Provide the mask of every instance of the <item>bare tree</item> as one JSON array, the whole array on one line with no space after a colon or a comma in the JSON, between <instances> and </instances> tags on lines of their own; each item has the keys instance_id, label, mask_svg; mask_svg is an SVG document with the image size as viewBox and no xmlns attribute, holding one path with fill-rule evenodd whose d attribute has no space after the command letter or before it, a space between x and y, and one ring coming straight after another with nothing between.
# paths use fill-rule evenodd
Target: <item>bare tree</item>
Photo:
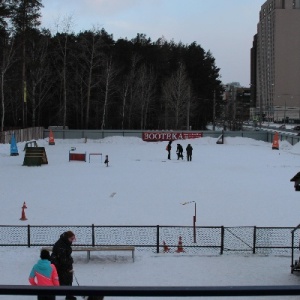
<instances>
[{"instance_id":1,"label":"bare tree","mask_svg":"<svg viewBox=\"0 0 300 300\"><path fill-rule=\"evenodd\" d=\"M136 71L137 65L141 59L141 56L140 56L135 53L135 54L132 55L131 59L131 63L129 72L125 77L121 92L122 102L122 106L121 115L122 119L121 124L121 128L124 129L124 124L126 115L126 111L128 104L128 102L131 103L133 102L132 91L136 74ZM128 113L129 122L130 124L131 112Z\"/></svg>"},{"instance_id":2,"label":"bare tree","mask_svg":"<svg viewBox=\"0 0 300 300\"><path fill-rule=\"evenodd\" d=\"M56 25L57 31L57 38L59 49L58 49L62 61L61 68L59 72L62 81L63 95L63 105L62 109L63 115L63 128L67 127L66 126L67 116L67 60L68 56L67 55L69 34L70 34L73 22L73 17L71 16L67 16L63 18L62 22L57 21Z\"/></svg>"},{"instance_id":3,"label":"bare tree","mask_svg":"<svg viewBox=\"0 0 300 300\"><path fill-rule=\"evenodd\" d=\"M139 104L140 112L140 127L141 129L145 129L147 124L147 118L149 107L155 91L155 77L153 73L153 70L148 68L144 63L139 69L137 74L136 93L137 103Z\"/></svg>"},{"instance_id":4,"label":"bare tree","mask_svg":"<svg viewBox=\"0 0 300 300\"><path fill-rule=\"evenodd\" d=\"M110 99L111 94L116 91L115 90L114 81L118 73L117 69L113 63L111 54L110 56L105 57L104 63L104 67L103 72L102 81L104 85L104 100L102 114L101 130L105 129L105 123L107 107Z\"/></svg>"},{"instance_id":5,"label":"bare tree","mask_svg":"<svg viewBox=\"0 0 300 300\"><path fill-rule=\"evenodd\" d=\"M88 31L84 32L79 35L80 51L80 63L82 70L82 81L86 88L85 111L85 128L89 127L90 112L91 94L93 88L97 86L98 83L94 75L95 71L101 64L102 59L103 55L101 51L101 47L103 42L100 30L94 26L92 31Z\"/></svg>"},{"instance_id":6,"label":"bare tree","mask_svg":"<svg viewBox=\"0 0 300 300\"><path fill-rule=\"evenodd\" d=\"M187 116L187 109L189 108L190 98L190 87L191 85L189 80L187 77L186 69L184 64L180 63L178 68L176 72L172 74L170 78L166 82L163 87L163 96L165 100L166 116L165 126L173 125L173 129L177 129L184 124ZM169 123L171 117L171 124L167 124Z\"/></svg>"},{"instance_id":7,"label":"bare tree","mask_svg":"<svg viewBox=\"0 0 300 300\"><path fill-rule=\"evenodd\" d=\"M46 98L48 93L52 86L53 81L53 77L50 73L50 68L48 62L48 49L49 39L45 32L42 36L38 36L36 40L31 40L31 42L28 46L30 59L31 64L29 69L30 79L30 84L27 89L30 90L31 100L31 124L33 127L36 126L37 120L37 110L42 104Z\"/></svg>"}]
</instances>

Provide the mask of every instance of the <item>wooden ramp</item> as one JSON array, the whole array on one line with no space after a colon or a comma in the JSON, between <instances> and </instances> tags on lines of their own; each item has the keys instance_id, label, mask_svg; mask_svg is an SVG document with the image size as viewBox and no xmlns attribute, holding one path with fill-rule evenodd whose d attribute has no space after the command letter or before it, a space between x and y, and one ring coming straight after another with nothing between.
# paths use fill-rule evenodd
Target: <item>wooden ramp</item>
<instances>
[{"instance_id":1,"label":"wooden ramp","mask_svg":"<svg viewBox=\"0 0 300 300\"><path fill-rule=\"evenodd\" d=\"M23 166L40 166L43 164L48 164L47 156L44 147L27 147L26 150L24 159Z\"/></svg>"}]
</instances>

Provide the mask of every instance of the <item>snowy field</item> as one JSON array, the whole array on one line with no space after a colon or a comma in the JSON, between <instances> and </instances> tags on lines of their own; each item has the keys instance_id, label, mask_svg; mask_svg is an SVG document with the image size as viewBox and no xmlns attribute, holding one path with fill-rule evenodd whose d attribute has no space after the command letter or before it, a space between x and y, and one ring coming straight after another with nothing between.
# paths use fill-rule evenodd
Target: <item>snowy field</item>
<instances>
[{"instance_id":1,"label":"snowy field","mask_svg":"<svg viewBox=\"0 0 300 300\"><path fill-rule=\"evenodd\" d=\"M138 138L111 137L100 140L55 140L55 146L49 146L47 139L37 141L40 147L45 147L49 164L38 167L23 166L25 143L18 143L19 156L10 157L10 145L0 145L1 201L0 219L2 225L181 225L191 225L195 205L182 205L183 202L195 201L197 205L197 226L283 226L293 227L299 224L300 192L295 192L291 178L300 171L300 144L292 145L281 141L279 150L272 150L272 144L245 138L225 138L225 145L217 145L215 138L203 138L173 142L172 159L167 161L166 142L147 143ZM86 262L86 254L74 253L75 262L74 267L80 285L113 286L186 286L293 285L300 284L298 274L290 274L290 257L275 256L239 255L206 256L171 253L161 254L137 252L134 264L128 253L118 254L93 253L91 261ZM28 276L32 266L39 257L39 248L1 248L0 263L2 270L0 277L0 284L28 284ZM181 143L184 149L189 142L194 148L192 162L176 160L176 143ZM75 153L87 153L87 162L69 161L69 149L76 147ZM26 214L28 221L20 221L22 204L25 200L27 205ZM0 296L0 299L35 299L35 297ZM89 163L89 153L102 153L102 163L101 156L92 156ZM109 167L104 164L104 156L109 155ZM270 297L249 297L249 299L270 299ZM106 297L111 300L130 298ZM284 297L284 299L295 299L300 297ZM233 297L233 299L248 299L244 297ZM59 295L58 300L65 298Z\"/></svg>"}]
</instances>

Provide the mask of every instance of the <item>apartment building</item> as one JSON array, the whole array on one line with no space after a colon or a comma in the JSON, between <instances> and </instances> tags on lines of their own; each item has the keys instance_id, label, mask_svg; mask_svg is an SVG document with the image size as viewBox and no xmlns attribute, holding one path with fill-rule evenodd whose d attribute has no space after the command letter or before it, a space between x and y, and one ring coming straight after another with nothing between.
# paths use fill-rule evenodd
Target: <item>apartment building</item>
<instances>
[{"instance_id":1,"label":"apartment building","mask_svg":"<svg viewBox=\"0 0 300 300\"><path fill-rule=\"evenodd\" d=\"M252 102L255 103L257 117L280 122L292 122L300 119L300 0L267 0L261 7L257 29L257 33L254 37L251 52L251 86Z\"/></svg>"}]
</instances>

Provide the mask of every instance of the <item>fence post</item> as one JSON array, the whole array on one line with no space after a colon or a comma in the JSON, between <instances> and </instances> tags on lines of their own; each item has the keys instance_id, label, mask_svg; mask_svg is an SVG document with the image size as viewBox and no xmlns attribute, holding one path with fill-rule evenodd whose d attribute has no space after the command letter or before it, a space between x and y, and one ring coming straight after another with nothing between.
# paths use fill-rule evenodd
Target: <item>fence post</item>
<instances>
[{"instance_id":1,"label":"fence post","mask_svg":"<svg viewBox=\"0 0 300 300\"><path fill-rule=\"evenodd\" d=\"M156 249L157 247L156 252L159 253L159 225L157 225L157 232L156 241L157 239L156 244Z\"/></svg>"},{"instance_id":2,"label":"fence post","mask_svg":"<svg viewBox=\"0 0 300 300\"><path fill-rule=\"evenodd\" d=\"M257 253L256 252L256 238L257 228L258 227L254 226L253 237L253 254Z\"/></svg>"},{"instance_id":3,"label":"fence post","mask_svg":"<svg viewBox=\"0 0 300 300\"><path fill-rule=\"evenodd\" d=\"M95 227L93 223L92 225L92 245L94 248L95 244Z\"/></svg>"},{"instance_id":4,"label":"fence post","mask_svg":"<svg viewBox=\"0 0 300 300\"><path fill-rule=\"evenodd\" d=\"M28 223L27 228L27 238L28 248L30 248L30 226Z\"/></svg>"},{"instance_id":5,"label":"fence post","mask_svg":"<svg viewBox=\"0 0 300 300\"><path fill-rule=\"evenodd\" d=\"M292 232L292 239L291 252L292 250L291 257L291 273L293 273L294 259L294 229Z\"/></svg>"},{"instance_id":6,"label":"fence post","mask_svg":"<svg viewBox=\"0 0 300 300\"><path fill-rule=\"evenodd\" d=\"M224 226L221 226L221 242L220 253L222 256L224 249L224 235L225 233Z\"/></svg>"}]
</instances>

